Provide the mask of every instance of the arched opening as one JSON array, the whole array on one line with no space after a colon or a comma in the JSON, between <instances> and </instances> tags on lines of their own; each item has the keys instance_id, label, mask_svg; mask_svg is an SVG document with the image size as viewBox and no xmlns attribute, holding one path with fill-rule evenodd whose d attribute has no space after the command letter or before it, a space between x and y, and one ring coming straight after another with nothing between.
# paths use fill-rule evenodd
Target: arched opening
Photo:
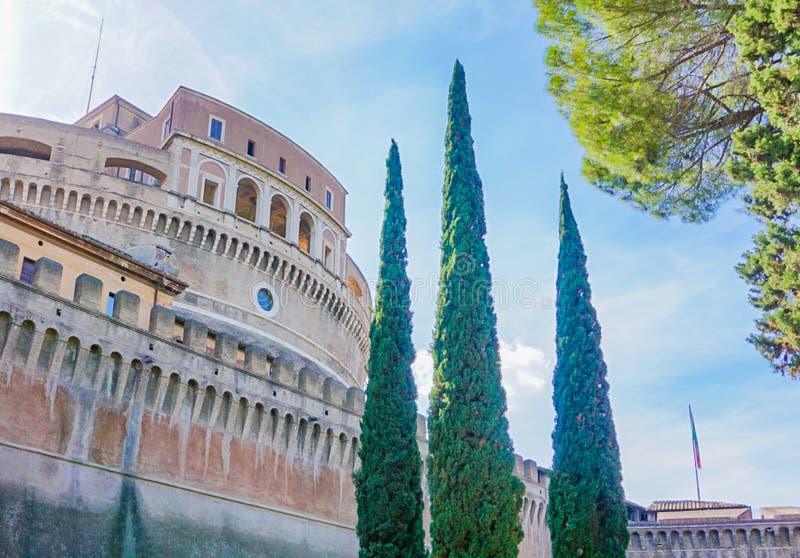
<instances>
[{"instance_id":1,"label":"arched opening","mask_svg":"<svg viewBox=\"0 0 800 558\"><path fill-rule=\"evenodd\" d=\"M303 212L300 217L299 223L298 244L301 249L307 253L311 253L312 238L314 227L313 219L307 212Z\"/></svg>"},{"instance_id":2,"label":"arched opening","mask_svg":"<svg viewBox=\"0 0 800 558\"><path fill-rule=\"evenodd\" d=\"M29 184L26 199L26 203L33 206L36 202L37 192L37 185L33 183Z\"/></svg>"},{"instance_id":3,"label":"arched opening","mask_svg":"<svg viewBox=\"0 0 800 558\"><path fill-rule=\"evenodd\" d=\"M156 168L136 160L120 158L107 158L104 165L107 174L125 179L130 181L152 186L160 186L166 178L166 173Z\"/></svg>"},{"instance_id":4,"label":"arched opening","mask_svg":"<svg viewBox=\"0 0 800 558\"><path fill-rule=\"evenodd\" d=\"M255 222L257 213L258 197L258 190L256 185L251 179L245 178L239 181L237 189L236 198L235 211L236 215L251 222Z\"/></svg>"},{"instance_id":5,"label":"arched opening","mask_svg":"<svg viewBox=\"0 0 800 558\"><path fill-rule=\"evenodd\" d=\"M41 195L39 201L39 205L43 207L49 207L51 201L52 193L51 187L48 185L44 185L42 189Z\"/></svg>"},{"instance_id":6,"label":"arched opening","mask_svg":"<svg viewBox=\"0 0 800 558\"><path fill-rule=\"evenodd\" d=\"M37 368L42 371L46 371L50 369L57 345L58 341L58 332L54 329L50 328L46 330L38 358L37 363Z\"/></svg>"},{"instance_id":7,"label":"arched opening","mask_svg":"<svg viewBox=\"0 0 800 558\"><path fill-rule=\"evenodd\" d=\"M90 210L91 204L91 199L88 194L84 194L81 199L79 210L80 215L88 215Z\"/></svg>"},{"instance_id":8,"label":"arched opening","mask_svg":"<svg viewBox=\"0 0 800 558\"><path fill-rule=\"evenodd\" d=\"M287 229L288 205L283 197L277 195L272 198L270 206L270 214L269 227L272 232L286 239Z\"/></svg>"},{"instance_id":9,"label":"arched opening","mask_svg":"<svg viewBox=\"0 0 800 558\"><path fill-rule=\"evenodd\" d=\"M212 426L209 424L216 394L216 389L210 385L206 387L205 394L202 404L198 420L199 420L200 424Z\"/></svg>"},{"instance_id":10,"label":"arched opening","mask_svg":"<svg viewBox=\"0 0 800 558\"><path fill-rule=\"evenodd\" d=\"M35 325L33 321L29 320L25 320L21 326L19 332L15 352L15 361L24 366L28 359L33 342L35 333Z\"/></svg>"},{"instance_id":11,"label":"arched opening","mask_svg":"<svg viewBox=\"0 0 800 558\"><path fill-rule=\"evenodd\" d=\"M632 533L630 541L630 549L636 551L642 550L642 546L641 539L639 533Z\"/></svg>"},{"instance_id":12,"label":"arched opening","mask_svg":"<svg viewBox=\"0 0 800 558\"><path fill-rule=\"evenodd\" d=\"M5 154L31 158L42 160L50 160L52 150L50 146L34 140L16 137L0 137L0 154Z\"/></svg>"},{"instance_id":13,"label":"arched opening","mask_svg":"<svg viewBox=\"0 0 800 558\"><path fill-rule=\"evenodd\" d=\"M106 215L106 220L111 221L115 221L117 212L117 202L114 200L110 200L107 208Z\"/></svg>"}]
</instances>

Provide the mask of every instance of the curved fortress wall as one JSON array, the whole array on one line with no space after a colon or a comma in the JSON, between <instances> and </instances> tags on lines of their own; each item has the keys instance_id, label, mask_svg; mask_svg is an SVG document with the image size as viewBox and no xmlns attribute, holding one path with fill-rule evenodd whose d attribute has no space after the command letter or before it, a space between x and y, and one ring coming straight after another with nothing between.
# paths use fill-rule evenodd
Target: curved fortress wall
<instances>
[{"instance_id":1,"label":"curved fortress wall","mask_svg":"<svg viewBox=\"0 0 800 558\"><path fill-rule=\"evenodd\" d=\"M0 242L0 510L0 536L21 554L89 556L119 555L120 549L146 555L355 556L355 510L351 474L357 463L360 414L363 410L371 301L366 280L346 253L345 189L307 153L269 127L220 102L181 87L161 112L123 139L98 130L0 114L0 203ZM547 479L535 463L519 459L518 472L528 487L523 514L526 536L520 556L548 556L549 542L544 525ZM224 120L221 139L213 139L212 117ZM419 441L425 451L425 424L420 420Z\"/></svg>"}]
</instances>

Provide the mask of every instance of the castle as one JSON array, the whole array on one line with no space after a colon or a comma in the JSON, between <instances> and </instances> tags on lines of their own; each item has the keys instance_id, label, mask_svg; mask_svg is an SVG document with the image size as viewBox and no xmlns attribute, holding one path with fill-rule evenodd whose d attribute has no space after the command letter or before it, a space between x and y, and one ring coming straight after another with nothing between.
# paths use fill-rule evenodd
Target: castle
<instances>
[{"instance_id":1,"label":"castle","mask_svg":"<svg viewBox=\"0 0 800 558\"><path fill-rule=\"evenodd\" d=\"M236 108L181 86L154 117L115 95L72 125L7 114L0 115L0 539L7 556L212 556L349 557L357 555L356 512L351 474L358 465L359 422L364 405L371 310L370 292L364 276L347 253L346 190L312 155L275 130ZM516 473L527 486L521 518L525 534L519 556L544 558L551 554L546 524L547 474L534 461L517 458ZM424 457L427 452L425 419L418 417L418 441Z\"/></svg>"}]
</instances>

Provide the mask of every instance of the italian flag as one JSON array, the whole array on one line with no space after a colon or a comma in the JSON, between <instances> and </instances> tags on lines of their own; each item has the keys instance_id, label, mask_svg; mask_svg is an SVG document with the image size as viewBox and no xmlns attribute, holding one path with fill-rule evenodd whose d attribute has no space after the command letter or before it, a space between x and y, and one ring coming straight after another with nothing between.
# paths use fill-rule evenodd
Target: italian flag
<instances>
[{"instance_id":1,"label":"italian flag","mask_svg":"<svg viewBox=\"0 0 800 558\"><path fill-rule=\"evenodd\" d=\"M692 437L692 442L693 452L695 463L697 469L701 469L701 461L700 457L698 440L694 421L692 413L691 406L689 406L690 421L691 425Z\"/></svg>"}]
</instances>

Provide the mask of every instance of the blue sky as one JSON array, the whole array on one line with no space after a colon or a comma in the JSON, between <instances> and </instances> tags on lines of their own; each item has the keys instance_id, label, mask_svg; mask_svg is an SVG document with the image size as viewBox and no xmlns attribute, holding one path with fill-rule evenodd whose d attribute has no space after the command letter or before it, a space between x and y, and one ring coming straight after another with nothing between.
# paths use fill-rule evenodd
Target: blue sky
<instances>
[{"instance_id":1,"label":"blue sky","mask_svg":"<svg viewBox=\"0 0 800 558\"><path fill-rule=\"evenodd\" d=\"M101 0L54 1L14 0L0 4L0 17L4 23L4 47L0 52L0 110L72 122L85 107L99 18L105 12L106 21L95 90L95 103L115 93L154 113L180 83L220 98L269 123L308 149L348 187L349 251L370 279L375 277L386 157L391 136L399 142L404 171L409 228L409 273L414 282L414 340L419 353L415 368L424 407L432 373L429 354L435 299L447 86L455 57L465 65L478 166L483 180L505 381L509 394L509 415L516 451L548 467L553 413L550 396L554 351L554 312L558 179L563 168L587 251L594 301L599 313L628 499L646 504L655 499L693 498L694 486L687 403L693 404L703 461L701 487L704 499L741 502L755 506L800 504L800 482L796 474L800 453L796 423L800 400L800 384L775 376L746 340L755 314L746 301L746 287L733 270L756 228L737 200L726 204L714 221L703 226L657 221L588 186L579 174L582 152L545 89L544 43L534 30L535 12L528 1L408 0L389 4L366 1L265 2L257 0L180 2Z\"/></svg>"}]
</instances>

